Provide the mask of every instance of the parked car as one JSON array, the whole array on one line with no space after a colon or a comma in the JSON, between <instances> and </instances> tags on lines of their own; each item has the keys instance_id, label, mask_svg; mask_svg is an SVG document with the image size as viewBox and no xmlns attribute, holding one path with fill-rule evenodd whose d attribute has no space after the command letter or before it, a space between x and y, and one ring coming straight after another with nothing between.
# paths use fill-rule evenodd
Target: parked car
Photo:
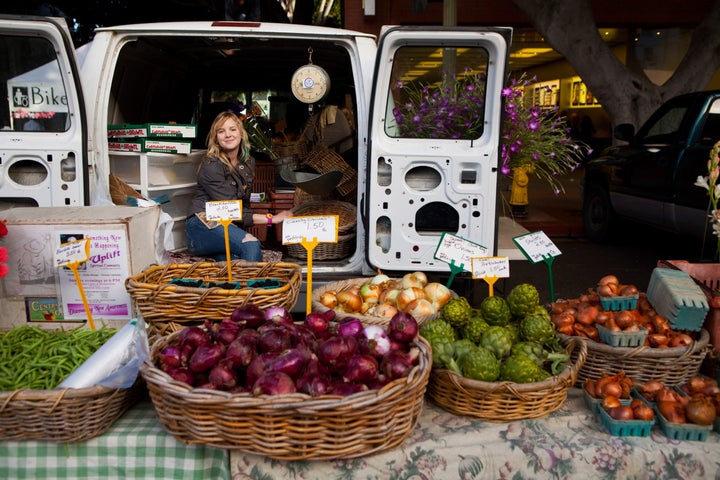
<instances>
[{"instance_id":1,"label":"parked car","mask_svg":"<svg viewBox=\"0 0 720 480\"><path fill-rule=\"evenodd\" d=\"M597 157L587 162L583 182L583 218L586 236L590 241L603 242L608 240L617 232L618 220L627 220L674 233L702 238L712 233L708 220L709 198L705 189L695 185L697 177L707 175L707 162L711 148L720 138L720 90L689 93L672 98L658 108L635 134L632 124L618 125L614 130L615 138L628 143L607 148Z\"/></svg>"}]
</instances>

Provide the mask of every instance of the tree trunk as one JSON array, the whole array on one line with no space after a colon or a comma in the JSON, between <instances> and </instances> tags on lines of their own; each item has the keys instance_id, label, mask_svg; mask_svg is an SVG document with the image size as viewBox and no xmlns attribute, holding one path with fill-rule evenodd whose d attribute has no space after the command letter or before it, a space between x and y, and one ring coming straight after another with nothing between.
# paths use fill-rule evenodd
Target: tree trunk
<instances>
[{"instance_id":1,"label":"tree trunk","mask_svg":"<svg viewBox=\"0 0 720 480\"><path fill-rule=\"evenodd\" d=\"M621 63L602 39L594 20L590 0L511 0L530 20L536 29L554 49L565 57L607 111L612 124L630 123L638 128L659 105L668 99L679 94L704 89L720 65L720 36L717 32L720 21L720 0L718 0L700 25L694 31L688 51L670 79L663 85L656 85L642 72L635 72Z\"/></svg>"}]
</instances>

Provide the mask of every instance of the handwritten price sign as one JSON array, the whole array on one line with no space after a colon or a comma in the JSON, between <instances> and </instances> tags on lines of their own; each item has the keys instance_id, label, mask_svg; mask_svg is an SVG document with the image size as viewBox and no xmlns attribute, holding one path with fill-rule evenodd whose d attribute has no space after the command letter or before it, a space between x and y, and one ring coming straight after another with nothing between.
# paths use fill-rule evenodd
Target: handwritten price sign
<instances>
[{"instance_id":1,"label":"handwritten price sign","mask_svg":"<svg viewBox=\"0 0 720 480\"><path fill-rule=\"evenodd\" d=\"M554 258L562 253L557 247L543 231L538 231L512 238L513 241L529 261L534 264L539 262L544 261L548 258Z\"/></svg>"},{"instance_id":2,"label":"handwritten price sign","mask_svg":"<svg viewBox=\"0 0 720 480\"><path fill-rule=\"evenodd\" d=\"M458 266L462 266L466 271L471 271L472 258L486 256L488 252L486 247L472 242L461 237L445 232L441 238L435 253L434 257L449 264L454 264Z\"/></svg>"},{"instance_id":3,"label":"handwritten price sign","mask_svg":"<svg viewBox=\"0 0 720 480\"><path fill-rule=\"evenodd\" d=\"M339 215L327 215L325 216L300 216L287 218L283 221L282 236L282 244L290 244L301 243L305 240L311 240L315 239L319 243L337 243L338 239L338 235Z\"/></svg>"},{"instance_id":4,"label":"handwritten price sign","mask_svg":"<svg viewBox=\"0 0 720 480\"><path fill-rule=\"evenodd\" d=\"M216 201L206 202L206 219L212 221L229 220L238 220L242 218L242 200L228 200L226 201Z\"/></svg>"},{"instance_id":5,"label":"handwritten price sign","mask_svg":"<svg viewBox=\"0 0 720 480\"><path fill-rule=\"evenodd\" d=\"M495 257L481 257L472 259L472 276L474 279L495 277L502 278L506 278L510 276L510 266L508 256L497 256Z\"/></svg>"},{"instance_id":6,"label":"handwritten price sign","mask_svg":"<svg viewBox=\"0 0 720 480\"><path fill-rule=\"evenodd\" d=\"M89 257L89 238L84 238L79 240L62 244L56 249L55 256L55 261L56 267L60 267L67 266L72 263L79 263L86 262Z\"/></svg>"}]
</instances>

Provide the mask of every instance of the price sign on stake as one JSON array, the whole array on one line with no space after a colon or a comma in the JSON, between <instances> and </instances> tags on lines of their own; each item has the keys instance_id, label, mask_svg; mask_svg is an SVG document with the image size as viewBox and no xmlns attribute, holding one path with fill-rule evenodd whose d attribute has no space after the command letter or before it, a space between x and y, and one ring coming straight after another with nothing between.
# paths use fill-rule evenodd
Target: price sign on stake
<instances>
[{"instance_id":1,"label":"price sign on stake","mask_svg":"<svg viewBox=\"0 0 720 480\"><path fill-rule=\"evenodd\" d=\"M481 257L487 255L487 248L483 246L447 232L443 232L434 255L435 259L448 263L450 267L451 273L446 286L450 288L456 274L463 270L471 271L472 258L477 257Z\"/></svg>"},{"instance_id":2,"label":"price sign on stake","mask_svg":"<svg viewBox=\"0 0 720 480\"><path fill-rule=\"evenodd\" d=\"M339 215L325 215L323 216L300 216L287 218L283 221L282 236L282 244L295 244L299 243L307 250L307 275L306 314L310 314L312 310L312 256L314 248L320 243L337 243L338 239Z\"/></svg>"},{"instance_id":3,"label":"price sign on stake","mask_svg":"<svg viewBox=\"0 0 720 480\"><path fill-rule=\"evenodd\" d=\"M551 301L555 301L552 268L552 263L555 257L562 253L557 247L543 231L537 231L515 237L512 240L518 248L529 261L534 264L544 261L548 269L550 292Z\"/></svg>"},{"instance_id":4,"label":"price sign on stake","mask_svg":"<svg viewBox=\"0 0 720 480\"><path fill-rule=\"evenodd\" d=\"M205 213L207 221L216 221L222 225L224 229L224 235L228 276L228 282L232 282L232 276L231 259L228 232L228 228L232 221L242 219L242 200L229 200L225 201L214 201L206 202L206 209Z\"/></svg>"},{"instance_id":5,"label":"price sign on stake","mask_svg":"<svg viewBox=\"0 0 720 480\"><path fill-rule=\"evenodd\" d=\"M91 311L84 291L78 269L79 264L85 262L89 259L90 249L89 237L71 242L63 243L56 249L55 256L55 261L56 267L67 267L73 272L88 320L88 324L91 329L95 331L95 326Z\"/></svg>"},{"instance_id":6,"label":"price sign on stake","mask_svg":"<svg viewBox=\"0 0 720 480\"><path fill-rule=\"evenodd\" d=\"M484 279L489 286L489 296L494 296L493 287L498 278L506 278L510 276L509 264L509 260L507 256L497 256L495 257L482 257L472 258L472 278L475 279L480 278Z\"/></svg>"}]
</instances>

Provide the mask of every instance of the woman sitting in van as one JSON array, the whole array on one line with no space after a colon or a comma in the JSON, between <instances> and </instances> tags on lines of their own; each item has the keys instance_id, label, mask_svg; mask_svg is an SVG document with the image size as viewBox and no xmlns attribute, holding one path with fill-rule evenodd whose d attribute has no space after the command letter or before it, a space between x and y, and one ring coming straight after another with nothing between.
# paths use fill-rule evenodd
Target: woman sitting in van
<instances>
[{"instance_id":1,"label":"woman sitting in van","mask_svg":"<svg viewBox=\"0 0 720 480\"><path fill-rule=\"evenodd\" d=\"M231 259L243 259L248 261L257 262L262 260L260 241L246 230L251 226L265 224L270 225L279 223L291 215L290 211L283 211L275 215L254 214L249 207L252 187L255 171L255 160L250 154L250 141L240 118L232 112L222 112L213 120L207 139L208 150L200 165L198 172L196 192L192 201L190 214L186 222L186 239L189 252L194 255L212 257L219 261L226 260L225 236L224 229L220 223L205 219L206 202L242 199L242 219L228 225L228 235Z\"/></svg>"}]
</instances>

